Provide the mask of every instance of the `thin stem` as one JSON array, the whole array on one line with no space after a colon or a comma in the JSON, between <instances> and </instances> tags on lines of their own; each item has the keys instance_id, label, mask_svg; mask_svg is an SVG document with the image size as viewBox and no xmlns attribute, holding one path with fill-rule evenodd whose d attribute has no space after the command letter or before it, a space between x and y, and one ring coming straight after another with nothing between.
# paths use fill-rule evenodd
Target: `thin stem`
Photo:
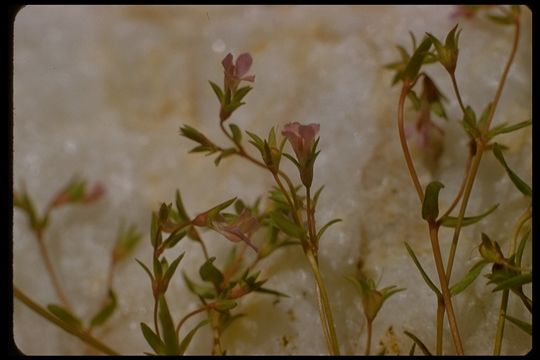
<instances>
[{"instance_id":1,"label":"thin stem","mask_svg":"<svg viewBox=\"0 0 540 360\"><path fill-rule=\"evenodd\" d=\"M436 355L442 355L443 335L443 329L445 309L444 300L441 298L439 298L437 304L437 313L436 330Z\"/></svg>"},{"instance_id":2,"label":"thin stem","mask_svg":"<svg viewBox=\"0 0 540 360\"><path fill-rule=\"evenodd\" d=\"M505 316L506 314L509 296L509 290L507 289L503 291L499 313L493 353L495 355L500 355L502 346L502 341L504 333L505 321L506 320ZM514 254L516 248L519 235L525 223L532 217L530 205L525 211L518 219L514 228L513 233L512 240L510 244L510 250L509 254ZM516 266L521 267L521 259L516 259Z\"/></svg>"},{"instance_id":3,"label":"thin stem","mask_svg":"<svg viewBox=\"0 0 540 360\"><path fill-rule=\"evenodd\" d=\"M204 306L193 311L184 316L179 322L176 328L176 332L178 338L179 335L179 332L183 324L191 317L197 314L207 310L209 308L206 306Z\"/></svg>"},{"instance_id":4,"label":"thin stem","mask_svg":"<svg viewBox=\"0 0 540 360\"><path fill-rule=\"evenodd\" d=\"M367 320L367 333L366 348L365 355L368 356L370 355L371 344L372 338L372 321Z\"/></svg>"},{"instance_id":5,"label":"thin stem","mask_svg":"<svg viewBox=\"0 0 540 360\"><path fill-rule=\"evenodd\" d=\"M492 104L486 123L485 127L486 133L489 128L491 124L495 111L502 93L509 70L513 62L517 49L519 41L520 33L520 22L518 16L514 20L515 30L512 48L509 58L505 66L495 95Z\"/></svg>"},{"instance_id":6,"label":"thin stem","mask_svg":"<svg viewBox=\"0 0 540 360\"><path fill-rule=\"evenodd\" d=\"M455 197L453 201L447 210L441 217L441 219L447 216L453 211L455 207L458 203L462 196L464 192L466 184L467 184L467 180L471 166L472 155L470 152L466 164L466 166L463 179L458 192Z\"/></svg>"},{"instance_id":7,"label":"thin stem","mask_svg":"<svg viewBox=\"0 0 540 360\"><path fill-rule=\"evenodd\" d=\"M499 312L499 316L498 320L494 346L493 355L500 355L501 351L503 335L504 335L505 319L509 295L509 290L504 290L502 295L501 304Z\"/></svg>"},{"instance_id":8,"label":"thin stem","mask_svg":"<svg viewBox=\"0 0 540 360\"><path fill-rule=\"evenodd\" d=\"M410 89L410 85L408 83L404 83L402 89L399 102L398 111L398 127L400 140L403 152L408 169L418 195L420 202L423 202L424 196L423 190L421 185L412 160L408 147L405 135L404 128L404 103L407 95Z\"/></svg>"},{"instance_id":9,"label":"thin stem","mask_svg":"<svg viewBox=\"0 0 540 360\"><path fill-rule=\"evenodd\" d=\"M327 342L327 345L331 355L339 355L339 347L334 327L334 323L330 306L324 282L320 273L318 263L316 257L313 253L309 252L306 254L311 267L315 276L318 302L323 332Z\"/></svg>"},{"instance_id":10,"label":"thin stem","mask_svg":"<svg viewBox=\"0 0 540 360\"><path fill-rule=\"evenodd\" d=\"M155 331L159 338L160 337L160 333L158 323L158 302L156 298L154 301L153 315Z\"/></svg>"},{"instance_id":11,"label":"thin stem","mask_svg":"<svg viewBox=\"0 0 540 360\"><path fill-rule=\"evenodd\" d=\"M113 284L114 272L116 264L114 260L115 259L111 259L111 264L110 262L109 270L107 278L107 289L111 289L113 288ZM108 296L108 294L106 298L107 300Z\"/></svg>"},{"instance_id":12,"label":"thin stem","mask_svg":"<svg viewBox=\"0 0 540 360\"><path fill-rule=\"evenodd\" d=\"M311 245L315 247L315 251L317 251L318 247L316 236L315 225L314 213L314 209L312 208L312 204L310 191L310 187L306 187L306 205L308 228L309 234L311 241Z\"/></svg>"},{"instance_id":13,"label":"thin stem","mask_svg":"<svg viewBox=\"0 0 540 360\"><path fill-rule=\"evenodd\" d=\"M429 228L430 238L436 267L443 295L443 298L449 324L456 351L458 355L463 355L464 353L462 344L451 300L451 297L445 272L438 240L438 226L430 221Z\"/></svg>"},{"instance_id":14,"label":"thin stem","mask_svg":"<svg viewBox=\"0 0 540 360\"><path fill-rule=\"evenodd\" d=\"M61 302L63 303L65 307L71 310L72 308L64 293L62 289L59 281L55 272L46 247L44 243L43 234L41 230L35 230L35 234L38 244L41 256L45 264L48 273L52 283L54 289Z\"/></svg>"},{"instance_id":15,"label":"thin stem","mask_svg":"<svg viewBox=\"0 0 540 360\"><path fill-rule=\"evenodd\" d=\"M479 167L484 149L483 144L479 141L477 141L477 150L472 162L467 179L457 220L457 223L454 232L450 250L448 260L446 271L448 281L450 280L456 251L461 229L462 228L465 211L467 207L471 192Z\"/></svg>"},{"instance_id":16,"label":"thin stem","mask_svg":"<svg viewBox=\"0 0 540 360\"><path fill-rule=\"evenodd\" d=\"M455 76L455 74L451 73L453 74L450 74L451 79L454 91L458 101L460 107L464 115L466 114L466 110L463 103L459 89L457 83Z\"/></svg>"},{"instance_id":17,"label":"thin stem","mask_svg":"<svg viewBox=\"0 0 540 360\"><path fill-rule=\"evenodd\" d=\"M223 355L223 351L220 338L221 336L219 329L219 313L213 310L209 310L209 315L211 319L212 326L213 342L212 355Z\"/></svg>"},{"instance_id":18,"label":"thin stem","mask_svg":"<svg viewBox=\"0 0 540 360\"><path fill-rule=\"evenodd\" d=\"M21 301L21 302L39 315L56 325L65 331L77 337L84 342L107 355L120 355L120 354L90 335L84 332L83 330L72 327L51 314L46 310L27 296L20 290L18 289L16 285L13 285L13 293L15 297Z\"/></svg>"}]
</instances>

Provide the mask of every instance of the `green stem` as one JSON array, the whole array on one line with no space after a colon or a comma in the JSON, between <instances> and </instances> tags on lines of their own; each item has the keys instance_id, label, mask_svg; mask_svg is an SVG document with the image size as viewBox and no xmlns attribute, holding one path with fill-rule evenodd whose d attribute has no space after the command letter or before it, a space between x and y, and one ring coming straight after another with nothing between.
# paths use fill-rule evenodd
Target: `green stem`
<instances>
[{"instance_id":1,"label":"green stem","mask_svg":"<svg viewBox=\"0 0 540 360\"><path fill-rule=\"evenodd\" d=\"M459 90L455 76L455 74L450 74L452 83L454 90L456 96L460 107L464 115L466 115L466 110L462 101L461 95Z\"/></svg>"},{"instance_id":2,"label":"green stem","mask_svg":"<svg viewBox=\"0 0 540 360\"><path fill-rule=\"evenodd\" d=\"M43 234L41 230L35 230L35 234L40 252L42 258L45 264L47 272L50 278L54 289L58 297L65 307L71 310L72 308L63 291L57 276L55 272L46 247L44 243Z\"/></svg>"},{"instance_id":3,"label":"green stem","mask_svg":"<svg viewBox=\"0 0 540 360\"><path fill-rule=\"evenodd\" d=\"M316 257L313 253L309 252L306 255L311 266L316 282L317 296L321 321L324 335L326 339L328 348L331 355L339 355L339 347L334 327L334 323L330 306L324 282L321 275Z\"/></svg>"},{"instance_id":4,"label":"green stem","mask_svg":"<svg viewBox=\"0 0 540 360\"><path fill-rule=\"evenodd\" d=\"M404 127L404 103L407 95L411 87L409 83L405 82L402 87L398 108L398 124L399 136L401 144L402 149L408 169L419 198L420 202L423 202L424 196L423 190L421 185L412 160L408 147L405 134Z\"/></svg>"},{"instance_id":5,"label":"green stem","mask_svg":"<svg viewBox=\"0 0 540 360\"><path fill-rule=\"evenodd\" d=\"M452 272L453 264L461 230L465 213L475 179L477 174L484 150L483 143L477 140L477 150L472 162L468 176L459 212L457 219L457 223L454 232L450 250L448 260L446 271L447 279L449 282Z\"/></svg>"},{"instance_id":6,"label":"green stem","mask_svg":"<svg viewBox=\"0 0 540 360\"><path fill-rule=\"evenodd\" d=\"M429 222L429 230L431 243L436 267L442 291L445 309L447 313L448 321L455 347L458 355L463 355L464 351L459 332L452 304L450 290L449 292L448 281L444 269L438 238L438 227L434 222Z\"/></svg>"},{"instance_id":7,"label":"green stem","mask_svg":"<svg viewBox=\"0 0 540 360\"><path fill-rule=\"evenodd\" d=\"M220 337L221 335L219 329L219 313L213 310L209 310L209 315L211 319L212 328L213 340L212 355L223 355L223 350L221 344Z\"/></svg>"},{"instance_id":8,"label":"green stem","mask_svg":"<svg viewBox=\"0 0 540 360\"><path fill-rule=\"evenodd\" d=\"M72 327L51 314L46 310L32 300L14 285L13 286L13 293L15 297L32 310L43 317L67 332L77 337L84 342L107 355L121 355L90 335L79 329Z\"/></svg>"},{"instance_id":9,"label":"green stem","mask_svg":"<svg viewBox=\"0 0 540 360\"><path fill-rule=\"evenodd\" d=\"M367 320L367 333L366 348L365 355L368 356L370 355L371 344L372 338L372 321Z\"/></svg>"},{"instance_id":10,"label":"green stem","mask_svg":"<svg viewBox=\"0 0 540 360\"><path fill-rule=\"evenodd\" d=\"M505 318L507 307L509 295L509 290L504 290L503 292L497 325L497 327L494 346L493 355L500 355L501 351L503 337L505 324Z\"/></svg>"},{"instance_id":11,"label":"green stem","mask_svg":"<svg viewBox=\"0 0 540 360\"><path fill-rule=\"evenodd\" d=\"M158 323L158 303L157 299L154 299L154 306L153 313L154 325L157 336L160 337L160 333Z\"/></svg>"},{"instance_id":12,"label":"green stem","mask_svg":"<svg viewBox=\"0 0 540 360\"><path fill-rule=\"evenodd\" d=\"M442 298L438 298L437 311L436 334L436 355L442 355L443 335L443 329L445 309L444 301Z\"/></svg>"}]
</instances>

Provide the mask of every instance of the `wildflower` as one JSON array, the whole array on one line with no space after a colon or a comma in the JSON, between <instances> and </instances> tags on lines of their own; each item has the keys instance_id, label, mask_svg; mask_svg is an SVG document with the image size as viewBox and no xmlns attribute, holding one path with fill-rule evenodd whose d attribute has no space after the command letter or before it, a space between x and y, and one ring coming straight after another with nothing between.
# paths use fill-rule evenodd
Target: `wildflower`
<instances>
[{"instance_id":1,"label":"wildflower","mask_svg":"<svg viewBox=\"0 0 540 360\"><path fill-rule=\"evenodd\" d=\"M224 236L229 240L233 242L244 242L257 252L259 250L251 243L250 238L252 234L259 226L257 219L245 208L240 215L230 224L223 222L214 222L214 229L218 232Z\"/></svg>"},{"instance_id":2,"label":"wildflower","mask_svg":"<svg viewBox=\"0 0 540 360\"><path fill-rule=\"evenodd\" d=\"M225 90L229 89L233 93L242 79L244 81L254 82L256 76L252 75L246 75L250 69L252 64L252 56L248 53L244 53L238 56L235 64L233 64L233 55L229 52L226 57L222 60L222 64L224 68L224 82Z\"/></svg>"},{"instance_id":3,"label":"wildflower","mask_svg":"<svg viewBox=\"0 0 540 360\"><path fill-rule=\"evenodd\" d=\"M315 137L319 131L320 125L318 124L302 125L297 122L286 124L282 133L288 139L291 144L299 162L303 163L307 162L311 152L311 147L313 146Z\"/></svg>"},{"instance_id":4,"label":"wildflower","mask_svg":"<svg viewBox=\"0 0 540 360\"><path fill-rule=\"evenodd\" d=\"M285 126L282 133L289 141L296 155L298 161L297 165L300 171L301 179L305 186L310 187L311 185L313 174L313 166L316 155L314 149L316 142L315 137L318 133L320 128L319 124L302 125L297 122L285 124Z\"/></svg>"}]
</instances>

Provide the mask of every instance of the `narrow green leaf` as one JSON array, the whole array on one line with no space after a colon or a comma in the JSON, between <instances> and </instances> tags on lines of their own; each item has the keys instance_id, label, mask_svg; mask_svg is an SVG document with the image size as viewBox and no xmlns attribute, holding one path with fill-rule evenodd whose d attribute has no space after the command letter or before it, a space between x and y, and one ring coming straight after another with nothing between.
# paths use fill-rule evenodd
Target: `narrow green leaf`
<instances>
[{"instance_id":1,"label":"narrow green leaf","mask_svg":"<svg viewBox=\"0 0 540 360\"><path fill-rule=\"evenodd\" d=\"M263 148L263 140L255 134L250 132L246 130L247 131L245 131L252 140L248 141L253 145L262 153L264 149Z\"/></svg>"},{"instance_id":2,"label":"narrow green leaf","mask_svg":"<svg viewBox=\"0 0 540 360\"><path fill-rule=\"evenodd\" d=\"M108 297L106 302L102 308L92 317L90 324L91 327L99 326L105 323L110 317L114 312L117 306L116 296L113 290L109 289L108 293Z\"/></svg>"},{"instance_id":3,"label":"narrow green leaf","mask_svg":"<svg viewBox=\"0 0 540 360\"><path fill-rule=\"evenodd\" d=\"M515 288L519 288L524 285L532 282L532 273L528 272L530 273L525 273L519 274L508 279L498 283L498 284L493 290L493 292L509 289Z\"/></svg>"},{"instance_id":4,"label":"narrow green leaf","mask_svg":"<svg viewBox=\"0 0 540 360\"><path fill-rule=\"evenodd\" d=\"M530 186L526 183L516 174L510 169L505 160L499 145L498 143L493 143L493 154L502 165L505 169L507 173L511 180L519 191L525 196L532 197L532 190Z\"/></svg>"},{"instance_id":5,"label":"narrow green leaf","mask_svg":"<svg viewBox=\"0 0 540 360\"><path fill-rule=\"evenodd\" d=\"M223 275L219 269L212 264L216 258L211 256L200 268L199 273L203 281L207 281L213 283L215 287L220 287L224 279Z\"/></svg>"},{"instance_id":6,"label":"narrow green leaf","mask_svg":"<svg viewBox=\"0 0 540 360\"><path fill-rule=\"evenodd\" d=\"M183 203L180 192L177 188L175 196L175 203L178 213L182 219L183 221L189 220L189 216L188 216L184 206Z\"/></svg>"},{"instance_id":7,"label":"narrow green leaf","mask_svg":"<svg viewBox=\"0 0 540 360\"><path fill-rule=\"evenodd\" d=\"M426 283L430 288L437 296L438 298L442 298L442 294L435 284L433 283L427 274L422 267L415 254L412 249L407 242L404 242L405 245L410 256L420 272L423 278Z\"/></svg>"},{"instance_id":8,"label":"narrow green leaf","mask_svg":"<svg viewBox=\"0 0 540 360\"><path fill-rule=\"evenodd\" d=\"M313 208L316 208L320 195L322 192L324 188L324 185L322 185L315 193L313 197Z\"/></svg>"},{"instance_id":9,"label":"narrow green leaf","mask_svg":"<svg viewBox=\"0 0 540 360\"><path fill-rule=\"evenodd\" d=\"M162 334L166 350L166 355L180 355L180 351L177 337L173 319L172 318L165 298L163 295L159 297L159 317L162 330L163 334Z\"/></svg>"},{"instance_id":10,"label":"narrow green leaf","mask_svg":"<svg viewBox=\"0 0 540 360\"><path fill-rule=\"evenodd\" d=\"M166 222L168 218L169 212L169 207L164 203L162 203L159 210L159 216L158 220L159 220L158 224L162 224Z\"/></svg>"},{"instance_id":11,"label":"narrow green leaf","mask_svg":"<svg viewBox=\"0 0 540 360\"><path fill-rule=\"evenodd\" d=\"M256 292L269 294L274 295L280 297L288 297L290 296L286 294L275 290L261 287L258 287L258 288L254 290Z\"/></svg>"},{"instance_id":12,"label":"narrow green leaf","mask_svg":"<svg viewBox=\"0 0 540 360\"><path fill-rule=\"evenodd\" d=\"M403 73L403 79L407 81L413 81L416 77L423 63L424 59L432 44L432 41L430 37L426 36L411 57Z\"/></svg>"},{"instance_id":13,"label":"narrow green leaf","mask_svg":"<svg viewBox=\"0 0 540 360\"><path fill-rule=\"evenodd\" d=\"M322 236L327 229L332 225L334 224L342 221L342 219L334 219L330 221L321 228L317 234L316 238L318 242Z\"/></svg>"},{"instance_id":14,"label":"narrow green leaf","mask_svg":"<svg viewBox=\"0 0 540 360\"><path fill-rule=\"evenodd\" d=\"M223 103L223 99L224 95L222 90L218 85L211 81L209 81L210 84L220 103Z\"/></svg>"},{"instance_id":15,"label":"narrow green leaf","mask_svg":"<svg viewBox=\"0 0 540 360\"><path fill-rule=\"evenodd\" d=\"M165 290L163 291L166 291L167 287L179 264L185 254L185 251L178 256L168 268L163 278L163 279L165 286Z\"/></svg>"},{"instance_id":16,"label":"narrow green leaf","mask_svg":"<svg viewBox=\"0 0 540 360\"><path fill-rule=\"evenodd\" d=\"M461 226L466 226L471 225L478 222L493 212L498 208L499 204L497 204L488 209L487 211L476 216L468 217L463 217ZM458 219L459 218L450 216L447 216L442 219L441 225L447 227L456 227L457 225Z\"/></svg>"},{"instance_id":17,"label":"narrow green leaf","mask_svg":"<svg viewBox=\"0 0 540 360\"><path fill-rule=\"evenodd\" d=\"M452 296L454 296L465 290L469 285L473 283L475 279L479 276L482 270L489 262L485 260L481 260L475 264L469 271L465 276L465 277L450 287L450 292Z\"/></svg>"},{"instance_id":18,"label":"narrow green leaf","mask_svg":"<svg viewBox=\"0 0 540 360\"><path fill-rule=\"evenodd\" d=\"M525 332L532 336L532 324L526 322L510 316L508 315L503 315L504 317Z\"/></svg>"},{"instance_id":19,"label":"narrow green leaf","mask_svg":"<svg viewBox=\"0 0 540 360\"><path fill-rule=\"evenodd\" d=\"M515 259L516 264L518 267L521 266L521 261L523 252L525 247L526 241L528 238L530 234L530 230L528 231L527 231L521 239L516 252Z\"/></svg>"},{"instance_id":20,"label":"narrow green leaf","mask_svg":"<svg viewBox=\"0 0 540 360\"><path fill-rule=\"evenodd\" d=\"M226 311L234 308L237 306L237 302L233 300L227 299L218 299L214 304L215 309L219 311Z\"/></svg>"},{"instance_id":21,"label":"narrow green leaf","mask_svg":"<svg viewBox=\"0 0 540 360\"><path fill-rule=\"evenodd\" d=\"M215 290L213 287L203 286L199 285L195 283L184 273L183 272L183 277L186 284L186 285L190 291L196 295L206 299L212 299L216 297L217 295Z\"/></svg>"},{"instance_id":22,"label":"narrow green leaf","mask_svg":"<svg viewBox=\"0 0 540 360\"><path fill-rule=\"evenodd\" d=\"M300 166L298 162L294 157L287 153L283 153L282 155L284 156L288 159L298 168L300 168Z\"/></svg>"},{"instance_id":23,"label":"narrow green leaf","mask_svg":"<svg viewBox=\"0 0 540 360\"><path fill-rule=\"evenodd\" d=\"M237 103L241 102L246 95L252 90L252 87L250 86L244 86L244 87L237 89L235 93L234 92L233 102L232 100L233 103Z\"/></svg>"},{"instance_id":24,"label":"narrow green leaf","mask_svg":"<svg viewBox=\"0 0 540 360\"><path fill-rule=\"evenodd\" d=\"M135 259L139 264L143 268L150 278L151 282L155 281L154 280L154 278L151 272L146 265L139 260L137 259Z\"/></svg>"},{"instance_id":25,"label":"narrow green leaf","mask_svg":"<svg viewBox=\"0 0 540 360\"><path fill-rule=\"evenodd\" d=\"M430 356L432 355L430 351L428 349L423 343L420 339L413 334L407 331L404 331L405 335L406 335L410 338L417 344L424 354L425 355Z\"/></svg>"},{"instance_id":26,"label":"narrow green leaf","mask_svg":"<svg viewBox=\"0 0 540 360\"><path fill-rule=\"evenodd\" d=\"M445 186L441 182L437 181L433 181L426 187L424 199L422 209L422 218L428 221L435 221L437 218L439 213L438 204L438 198L440 190Z\"/></svg>"},{"instance_id":27,"label":"narrow green leaf","mask_svg":"<svg viewBox=\"0 0 540 360\"><path fill-rule=\"evenodd\" d=\"M154 274L156 279L161 279L163 274L163 269L162 264L157 257L153 257L153 268Z\"/></svg>"},{"instance_id":28,"label":"narrow green leaf","mask_svg":"<svg viewBox=\"0 0 540 360\"><path fill-rule=\"evenodd\" d=\"M236 124L232 124L232 122L229 126L231 130L233 139L236 144L240 144L242 139L242 134L239 128Z\"/></svg>"},{"instance_id":29,"label":"narrow green leaf","mask_svg":"<svg viewBox=\"0 0 540 360\"><path fill-rule=\"evenodd\" d=\"M274 226L275 226L288 235L297 238L303 238L305 235L305 230L297 225L293 223L284 217L278 212L274 211L271 215L270 219Z\"/></svg>"},{"instance_id":30,"label":"narrow green leaf","mask_svg":"<svg viewBox=\"0 0 540 360\"><path fill-rule=\"evenodd\" d=\"M168 238L163 242L163 246L166 248L172 248L182 239L188 234L190 227L188 226L180 230L178 230L170 234Z\"/></svg>"},{"instance_id":31,"label":"narrow green leaf","mask_svg":"<svg viewBox=\"0 0 540 360\"><path fill-rule=\"evenodd\" d=\"M517 123L517 124L512 125L508 126L507 124L502 124L498 126L493 128L488 132L487 137L490 139L496 136L496 135L508 133L515 131L528 126L532 125L532 121L530 118L529 120Z\"/></svg>"},{"instance_id":32,"label":"narrow green leaf","mask_svg":"<svg viewBox=\"0 0 540 360\"><path fill-rule=\"evenodd\" d=\"M49 304L47 307L48 310L57 317L65 323L80 329L82 328L82 321L75 315L67 309L59 305L53 304Z\"/></svg>"},{"instance_id":33,"label":"narrow green leaf","mask_svg":"<svg viewBox=\"0 0 540 360\"><path fill-rule=\"evenodd\" d=\"M144 323L141 322L140 324L143 335L145 338L147 342L158 355L164 355L166 354L166 350L165 345L159 337L153 332L149 326Z\"/></svg>"},{"instance_id":34,"label":"narrow green leaf","mask_svg":"<svg viewBox=\"0 0 540 360\"><path fill-rule=\"evenodd\" d=\"M179 350L180 355L184 355L191 341L198 329L210 322L206 319L198 323L183 339L180 345Z\"/></svg>"}]
</instances>

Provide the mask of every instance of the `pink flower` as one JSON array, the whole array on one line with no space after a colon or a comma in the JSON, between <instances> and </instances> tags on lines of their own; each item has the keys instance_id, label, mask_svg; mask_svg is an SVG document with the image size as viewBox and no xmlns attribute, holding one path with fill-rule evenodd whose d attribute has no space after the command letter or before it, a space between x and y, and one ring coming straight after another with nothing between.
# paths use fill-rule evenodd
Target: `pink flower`
<instances>
[{"instance_id":1,"label":"pink flower","mask_svg":"<svg viewBox=\"0 0 540 360\"><path fill-rule=\"evenodd\" d=\"M86 194L85 195L82 200L85 203L89 203L97 200L103 196L105 192L105 187L100 183L96 183L90 191Z\"/></svg>"},{"instance_id":2,"label":"pink flower","mask_svg":"<svg viewBox=\"0 0 540 360\"><path fill-rule=\"evenodd\" d=\"M315 137L318 133L320 128L319 124L302 125L297 122L289 123L284 126L282 133L289 141L298 159L300 164L305 164L309 158L311 153L311 149L314 143Z\"/></svg>"},{"instance_id":3,"label":"pink flower","mask_svg":"<svg viewBox=\"0 0 540 360\"><path fill-rule=\"evenodd\" d=\"M259 224L257 220L248 210L244 209L240 215L230 224L223 222L218 222L214 223L216 232L217 231L224 236L229 240L233 242L244 242L252 248L257 252L257 248L251 243L250 238L252 234L259 226Z\"/></svg>"},{"instance_id":4,"label":"pink flower","mask_svg":"<svg viewBox=\"0 0 540 360\"><path fill-rule=\"evenodd\" d=\"M237 59L235 64L233 64L233 55L229 52L226 57L222 60L222 64L224 68L225 79L224 79L225 89L229 89L232 91L236 90L237 87L241 80L245 81L254 82L256 76L252 75L246 75L250 69L252 64L252 56L248 53L244 53L240 55Z\"/></svg>"}]
</instances>

